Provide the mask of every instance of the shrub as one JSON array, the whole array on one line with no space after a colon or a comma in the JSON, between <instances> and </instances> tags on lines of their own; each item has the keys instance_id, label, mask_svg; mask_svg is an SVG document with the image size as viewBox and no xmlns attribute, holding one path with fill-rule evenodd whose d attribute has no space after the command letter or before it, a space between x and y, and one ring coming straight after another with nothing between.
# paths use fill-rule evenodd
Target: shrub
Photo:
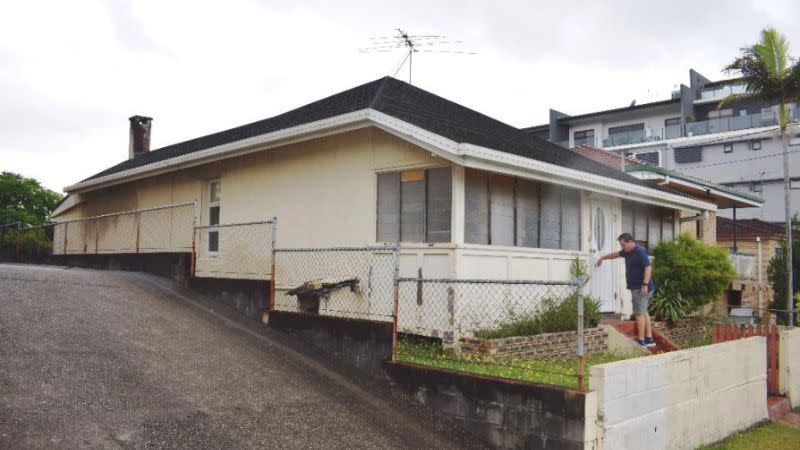
<instances>
[{"instance_id":1,"label":"shrub","mask_svg":"<svg viewBox=\"0 0 800 450\"><path fill-rule=\"evenodd\" d=\"M662 242L653 249L652 254L654 258L653 269L653 280L656 286L668 283L670 295L679 296L691 304L691 309L715 301L733 280L736 274L725 249L712 246L703 243L684 232L674 241Z\"/></svg>"},{"instance_id":2,"label":"shrub","mask_svg":"<svg viewBox=\"0 0 800 450\"><path fill-rule=\"evenodd\" d=\"M693 305L688 299L684 298L682 294L674 288L675 284L669 280L664 280L656 286L649 304L649 314L658 320L674 323L687 314L692 310Z\"/></svg>"},{"instance_id":3,"label":"shrub","mask_svg":"<svg viewBox=\"0 0 800 450\"><path fill-rule=\"evenodd\" d=\"M38 247L43 248L52 248L52 242L43 228L35 228L37 229L25 230L8 229L2 236L2 241L0 244L7 246L15 246L17 245L26 248L34 248Z\"/></svg>"},{"instance_id":4,"label":"shrub","mask_svg":"<svg viewBox=\"0 0 800 450\"><path fill-rule=\"evenodd\" d=\"M491 339L516 336L526 336L544 333L567 331L573 331L577 329L577 295L573 294L563 299L546 298L533 314L514 318L496 328L475 331L476 338ZM600 301L584 296L584 327L593 327L598 324L600 316Z\"/></svg>"}]
</instances>

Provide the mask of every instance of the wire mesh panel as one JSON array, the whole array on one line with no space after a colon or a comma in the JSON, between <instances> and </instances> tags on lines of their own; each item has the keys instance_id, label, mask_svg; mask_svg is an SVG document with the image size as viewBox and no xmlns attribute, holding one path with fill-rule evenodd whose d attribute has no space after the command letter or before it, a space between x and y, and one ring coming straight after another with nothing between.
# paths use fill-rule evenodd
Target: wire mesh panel
<instances>
[{"instance_id":1,"label":"wire mesh panel","mask_svg":"<svg viewBox=\"0 0 800 450\"><path fill-rule=\"evenodd\" d=\"M271 220L245 223L195 227L195 244L196 260L194 277L266 280L270 278L275 223Z\"/></svg>"},{"instance_id":2,"label":"wire mesh panel","mask_svg":"<svg viewBox=\"0 0 800 450\"><path fill-rule=\"evenodd\" d=\"M138 216L139 226L139 239L138 248L140 252L185 251L192 250L192 228L194 224L194 208L192 203L181 206L146 210L141 211Z\"/></svg>"},{"instance_id":3,"label":"wire mesh panel","mask_svg":"<svg viewBox=\"0 0 800 450\"><path fill-rule=\"evenodd\" d=\"M398 249L394 246L369 246L363 247L275 249L275 308L279 310L309 312L335 316L386 321L391 321L393 316L395 267L397 263Z\"/></svg>"},{"instance_id":4,"label":"wire mesh panel","mask_svg":"<svg viewBox=\"0 0 800 450\"><path fill-rule=\"evenodd\" d=\"M400 278L398 282L398 329L400 336L396 358L400 360L509 378L521 379L570 386L582 387L581 362L576 358L582 334L578 330L579 316L577 283L571 282ZM559 358L550 357L537 359L536 354L551 354L556 343L561 349ZM532 347L538 345L547 346L547 351L538 351ZM558 335L544 335L557 330ZM552 310L560 310L558 314L552 314Z\"/></svg>"}]
</instances>

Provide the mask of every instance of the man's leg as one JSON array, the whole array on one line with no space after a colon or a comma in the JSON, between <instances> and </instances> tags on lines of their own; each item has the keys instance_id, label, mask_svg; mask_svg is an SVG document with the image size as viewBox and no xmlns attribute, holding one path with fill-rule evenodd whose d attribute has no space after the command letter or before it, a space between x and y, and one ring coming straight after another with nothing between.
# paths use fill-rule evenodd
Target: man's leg
<instances>
[{"instance_id":1,"label":"man's leg","mask_svg":"<svg viewBox=\"0 0 800 450\"><path fill-rule=\"evenodd\" d=\"M645 336L646 327L645 318L646 314L635 314L635 318L638 337L639 341L644 340Z\"/></svg>"},{"instance_id":2,"label":"man's leg","mask_svg":"<svg viewBox=\"0 0 800 450\"><path fill-rule=\"evenodd\" d=\"M645 334L647 338L652 338L652 324L651 319L648 313L643 314L643 315L646 321L646 323Z\"/></svg>"}]
</instances>

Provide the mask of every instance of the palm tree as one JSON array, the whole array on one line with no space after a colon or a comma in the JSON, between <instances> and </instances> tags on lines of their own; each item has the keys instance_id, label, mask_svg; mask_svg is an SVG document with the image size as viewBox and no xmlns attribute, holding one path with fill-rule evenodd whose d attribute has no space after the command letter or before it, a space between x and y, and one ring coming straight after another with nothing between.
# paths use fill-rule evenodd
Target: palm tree
<instances>
[{"instance_id":1,"label":"palm tree","mask_svg":"<svg viewBox=\"0 0 800 450\"><path fill-rule=\"evenodd\" d=\"M790 44L786 37L770 26L761 30L761 41L750 47L741 48L741 55L725 68L726 72L739 75L746 86L745 93L732 95L723 100L719 106L744 101L754 101L769 105L778 105L778 122L783 150L785 214L787 250L786 258L787 286L787 307L789 311L789 325L793 325L794 320L792 295L793 291L792 280L792 220L790 208L790 182L787 135L786 131L789 121L786 103L800 99L800 63L789 56Z\"/></svg>"}]
</instances>

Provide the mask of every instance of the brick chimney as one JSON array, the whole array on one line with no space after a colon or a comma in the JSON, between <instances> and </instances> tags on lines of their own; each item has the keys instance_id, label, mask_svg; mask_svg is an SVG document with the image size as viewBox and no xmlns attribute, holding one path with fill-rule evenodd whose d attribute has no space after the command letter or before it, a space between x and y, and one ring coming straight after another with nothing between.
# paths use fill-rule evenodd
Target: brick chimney
<instances>
[{"instance_id":1,"label":"brick chimney","mask_svg":"<svg viewBox=\"0 0 800 450\"><path fill-rule=\"evenodd\" d=\"M150 138L152 118L138 115L135 115L129 118L130 123L129 144L129 159L133 159L133 158L150 151Z\"/></svg>"}]
</instances>

